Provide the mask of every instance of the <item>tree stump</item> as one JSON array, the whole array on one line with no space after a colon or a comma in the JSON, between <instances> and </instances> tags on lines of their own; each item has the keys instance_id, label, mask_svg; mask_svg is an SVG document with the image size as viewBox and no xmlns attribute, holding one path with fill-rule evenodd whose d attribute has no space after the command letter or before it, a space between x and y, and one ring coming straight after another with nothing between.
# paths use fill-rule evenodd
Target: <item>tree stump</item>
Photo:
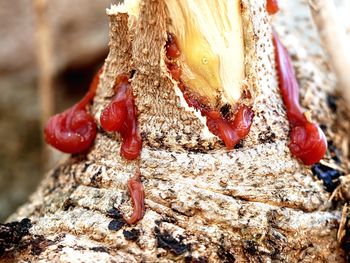
<instances>
[{"instance_id":1,"label":"tree stump","mask_svg":"<svg viewBox=\"0 0 350 263\"><path fill-rule=\"evenodd\" d=\"M136 15L131 12L127 13L119 6L113 6L106 11L110 18L110 51L105 63L91 111L98 123L102 109L110 102L116 77L123 73L132 73L131 83L137 107L139 131L144 141L140 159L136 161L127 161L119 155L121 140L120 135L99 130L94 145L87 154L73 155L48 174L27 204L21 207L10 219L19 221L23 218L30 218L31 225L25 220L26 231L20 232L23 237L4 250L3 258L26 262L42 260L56 262L345 262L345 254L337 240L337 234L341 219L341 201L337 195L329 202L330 194L312 172L309 166L305 166L291 155L288 147L289 129L285 111L278 87L271 34L273 25L290 52L301 89L301 104L323 128L332 147L321 164L347 172L347 134L350 128L343 121L346 115L342 99L335 100L336 81L327 63L309 14L305 1L284 1L279 14L271 20L265 9L265 0L241 0L244 49L245 83L252 95L251 104L255 115L249 135L233 150L227 150L220 139L213 135L209 136L204 123L194 110L185 106L176 83L166 69L164 58L168 30L176 21L170 18L168 0L143 0ZM139 164L145 191L146 214L137 224L127 225L121 215L131 215L132 205L127 188L128 179L133 176Z\"/></svg>"}]
</instances>

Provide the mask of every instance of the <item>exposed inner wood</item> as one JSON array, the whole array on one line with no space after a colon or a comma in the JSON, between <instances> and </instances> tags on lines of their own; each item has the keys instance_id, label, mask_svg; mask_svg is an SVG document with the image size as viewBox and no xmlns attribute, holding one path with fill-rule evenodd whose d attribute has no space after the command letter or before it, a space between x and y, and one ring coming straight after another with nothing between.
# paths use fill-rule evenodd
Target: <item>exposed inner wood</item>
<instances>
[{"instance_id":1,"label":"exposed inner wood","mask_svg":"<svg viewBox=\"0 0 350 263\"><path fill-rule=\"evenodd\" d=\"M175 1L169 0L164 2L166 2L167 10L167 14L170 19L170 31L176 35L178 40L181 52L182 79L192 90L200 95L208 98L212 107L225 104L224 103L234 104L241 98L242 87L245 76L244 61L244 45L240 1L236 0L230 1L209 0L201 1Z\"/></svg>"}]
</instances>

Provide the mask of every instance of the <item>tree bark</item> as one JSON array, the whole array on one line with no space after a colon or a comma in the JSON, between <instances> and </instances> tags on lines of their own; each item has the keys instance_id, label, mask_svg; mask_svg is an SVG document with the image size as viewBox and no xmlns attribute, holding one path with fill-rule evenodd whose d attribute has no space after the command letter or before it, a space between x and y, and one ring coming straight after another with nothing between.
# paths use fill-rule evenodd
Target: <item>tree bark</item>
<instances>
[{"instance_id":1,"label":"tree bark","mask_svg":"<svg viewBox=\"0 0 350 263\"><path fill-rule=\"evenodd\" d=\"M113 86L117 74L133 72L131 83L137 103L139 127L143 140L143 148L139 161L127 161L119 156L120 136L99 130L95 144L87 154L73 156L48 174L28 203L21 207L9 220L20 220L25 217L30 218L29 235L25 230L21 241L6 252L3 257L26 262L43 260L57 262L272 262L345 262L345 255L336 239L341 216L341 203L329 201L330 194L324 190L322 183L312 176L310 168L301 164L288 152L288 125L277 83L271 34L271 21L265 10L265 0L242 0L242 14L244 34L246 83L253 96L254 121L249 135L238 149L228 152L216 136L205 136L205 125L191 109L184 107L174 82L164 67L163 60L168 24L168 12L164 1L144 0L138 18L134 20L114 6L107 12L110 18L110 49L91 110L97 120L113 94ZM343 145L350 127L344 123L343 101L339 98L337 112L332 112L327 103L327 94L335 92L335 79L328 67L304 1L282 1L283 6L273 23L292 56L302 95L301 104L307 109L314 120L325 126L327 139L338 149L341 164L332 164L342 169L347 169L346 149ZM132 207L127 188L127 181L134 173L139 162L146 198L146 212L144 218L135 225L127 226L118 217L118 213L130 215ZM329 152L323 162L333 163Z\"/></svg>"}]
</instances>

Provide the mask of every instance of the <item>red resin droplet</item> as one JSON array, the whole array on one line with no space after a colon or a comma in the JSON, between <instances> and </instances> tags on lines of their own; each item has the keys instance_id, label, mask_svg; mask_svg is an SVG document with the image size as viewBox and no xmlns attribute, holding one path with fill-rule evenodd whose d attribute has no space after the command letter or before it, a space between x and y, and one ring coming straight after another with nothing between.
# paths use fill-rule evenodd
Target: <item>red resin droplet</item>
<instances>
[{"instance_id":1,"label":"red resin droplet","mask_svg":"<svg viewBox=\"0 0 350 263\"><path fill-rule=\"evenodd\" d=\"M181 69L177 64L169 63L168 62L167 67L172 77L175 81L179 81L181 76Z\"/></svg>"},{"instance_id":2,"label":"red resin droplet","mask_svg":"<svg viewBox=\"0 0 350 263\"><path fill-rule=\"evenodd\" d=\"M226 146L229 150L233 149L238 142L242 139L248 135L253 119L254 115L251 109L245 105L241 105L238 110L232 123L231 122L222 117L218 111L211 111L207 113L201 113L207 117L207 124L208 128L213 134L217 136L222 140L223 140Z\"/></svg>"},{"instance_id":3,"label":"red resin droplet","mask_svg":"<svg viewBox=\"0 0 350 263\"><path fill-rule=\"evenodd\" d=\"M102 128L106 131L113 132L120 132L123 141L121 147L121 155L128 160L133 160L139 157L142 146L142 141L141 137L138 133L137 124L137 113L131 86L129 83L127 75L123 74L117 77L115 87L115 95L111 102L104 110L101 115L100 120Z\"/></svg>"},{"instance_id":4,"label":"red resin droplet","mask_svg":"<svg viewBox=\"0 0 350 263\"><path fill-rule=\"evenodd\" d=\"M304 164L309 165L315 164L320 161L323 157L327 150L327 143L325 135L322 131L317 125L313 123L308 122L303 126L297 126L292 128L290 136L290 142L289 147L293 155L297 156L298 158L302 160Z\"/></svg>"},{"instance_id":5,"label":"red resin droplet","mask_svg":"<svg viewBox=\"0 0 350 263\"><path fill-rule=\"evenodd\" d=\"M292 62L287 50L283 45L274 31L273 36L273 41L275 48L275 53L279 82L279 86L286 109L290 127L291 127L289 148L292 154L301 160L307 165L311 165L320 161L326 153L327 145L326 137L320 128L315 124L308 121L301 109L299 102L299 88L292 64Z\"/></svg>"},{"instance_id":6,"label":"red resin droplet","mask_svg":"<svg viewBox=\"0 0 350 263\"><path fill-rule=\"evenodd\" d=\"M144 189L141 180L141 175L139 171L137 171L135 175L128 180L128 188L131 198L133 204L134 210L130 218L124 218L127 223L130 224L134 224L136 223L143 218L145 211L145 206L144 202L145 196Z\"/></svg>"},{"instance_id":7,"label":"red resin droplet","mask_svg":"<svg viewBox=\"0 0 350 263\"><path fill-rule=\"evenodd\" d=\"M278 0L266 0L266 8L267 12L271 15L277 13L279 11Z\"/></svg>"},{"instance_id":8,"label":"red resin droplet","mask_svg":"<svg viewBox=\"0 0 350 263\"><path fill-rule=\"evenodd\" d=\"M183 92L184 98L189 106L194 108L200 111L202 116L206 116L207 120L206 123L208 128L210 132L217 136L224 142L226 147L230 150L234 148L237 143L242 139L248 135L253 120L254 114L248 106L244 105L239 106L233 120L223 117L221 113L217 110L211 110L195 96L189 91L187 89L183 83L179 83L179 89Z\"/></svg>"},{"instance_id":9,"label":"red resin droplet","mask_svg":"<svg viewBox=\"0 0 350 263\"><path fill-rule=\"evenodd\" d=\"M112 101L105 109L102 113L100 119L101 125L105 131L111 132L120 130L124 122L126 117L126 113L125 104L123 101Z\"/></svg>"},{"instance_id":10,"label":"red resin droplet","mask_svg":"<svg viewBox=\"0 0 350 263\"><path fill-rule=\"evenodd\" d=\"M168 39L166 45L166 55L168 59L174 59L178 58L181 54L175 35L171 33L168 33Z\"/></svg>"},{"instance_id":11,"label":"red resin droplet","mask_svg":"<svg viewBox=\"0 0 350 263\"><path fill-rule=\"evenodd\" d=\"M44 129L44 137L46 142L62 152L75 154L83 152L89 149L93 142L96 136L97 130L96 124L94 118L86 111L86 106L93 98L96 92L99 80L99 76L102 72L102 68L96 75L93 80L88 91L82 100L62 113L56 114L49 119Z\"/></svg>"}]
</instances>

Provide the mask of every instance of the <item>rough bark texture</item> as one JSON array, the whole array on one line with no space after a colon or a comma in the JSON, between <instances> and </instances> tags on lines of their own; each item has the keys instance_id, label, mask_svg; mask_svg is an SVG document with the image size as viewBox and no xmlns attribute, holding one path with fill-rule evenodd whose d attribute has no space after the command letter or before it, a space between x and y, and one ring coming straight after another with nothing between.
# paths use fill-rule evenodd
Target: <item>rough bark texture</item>
<instances>
[{"instance_id":1,"label":"rough bark texture","mask_svg":"<svg viewBox=\"0 0 350 263\"><path fill-rule=\"evenodd\" d=\"M102 108L109 100L115 77L119 74L134 70L132 82L138 108L140 129L144 140L140 163L146 198L146 215L136 226L126 226L118 217L118 212L129 215L132 209L127 189L127 181L135 172L136 163L126 161L119 156L120 138L116 135L99 132L94 146L87 155L74 156L49 173L29 202L9 219L16 221L29 216L33 225L20 244L6 253L4 257L27 261L45 260L67 262L241 262L344 262L344 253L337 241L337 232L341 216L341 207L328 201L330 194L325 191L321 182L312 176L310 168L302 165L290 155L288 147L288 125L277 85L271 36L270 19L265 11L265 0L243 0L242 5L245 32L247 85L253 94L255 117L251 132L238 149L228 152L217 138L204 136L204 125L193 112L181 106L181 96L161 63L166 39L166 9L163 1L144 0L136 26L127 29L127 14L116 14L114 9L110 9L110 50L92 109L97 121ZM276 29L292 55L302 94L301 104L311 112L311 117L325 127L327 138L338 148L341 168L347 170L346 147L348 127L336 121L345 119L340 99L337 112L332 112L327 104L327 94L335 92L335 80L326 62L304 1L283 2L282 10L274 22ZM332 162L328 154L325 161Z\"/></svg>"}]
</instances>

